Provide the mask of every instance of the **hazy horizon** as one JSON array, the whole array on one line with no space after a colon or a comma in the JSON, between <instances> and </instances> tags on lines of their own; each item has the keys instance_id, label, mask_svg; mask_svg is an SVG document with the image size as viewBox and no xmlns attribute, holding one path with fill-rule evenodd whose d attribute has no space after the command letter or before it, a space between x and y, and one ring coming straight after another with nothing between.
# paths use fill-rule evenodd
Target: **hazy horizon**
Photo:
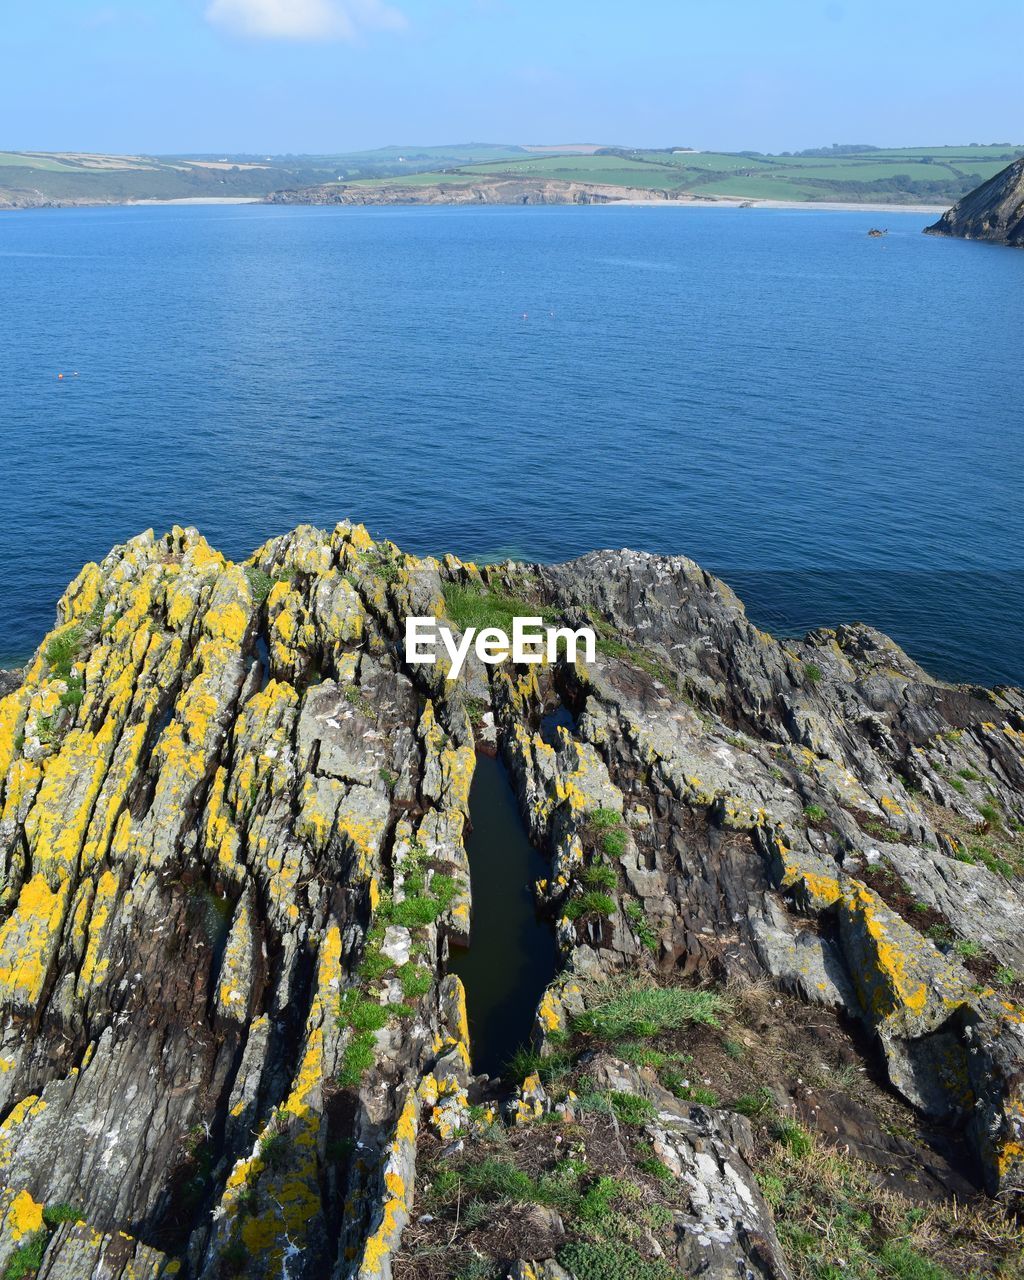
<instances>
[{"instance_id":1,"label":"hazy horizon","mask_svg":"<svg viewBox=\"0 0 1024 1280\"><path fill-rule=\"evenodd\" d=\"M1017 117L1017 49L1011 39L1020 10L1012 0L982 1L966 23L952 0L911 0L896 8L877 1L800 0L769 7L747 0L711 7L656 1L624 11L610 0L545 5L534 0L241 0L55 0L46 7L19 7L7 15L4 35L7 57L0 106L17 128L4 143L14 149L132 154L331 154L406 145L410 119L421 136L540 140L529 145L566 145L564 139L626 139L618 145L777 153L866 140L879 147L908 146L907 138L950 137L977 142L1002 141Z\"/></svg>"},{"instance_id":2,"label":"hazy horizon","mask_svg":"<svg viewBox=\"0 0 1024 1280\"><path fill-rule=\"evenodd\" d=\"M394 150L407 150L411 153L432 150L452 150L477 147L503 147L558 151L585 147L589 148L649 151L679 148L692 151L741 154L757 151L750 146L729 149L696 146L686 143L653 144L645 140L594 142L571 141L565 142L512 141L500 138L465 141L440 140L427 142L404 140L384 142L371 147L338 148L318 151L289 148L277 151L257 147L243 150L232 150L224 147L190 148L177 147L158 151L151 148L140 148L130 151L106 151L96 147L73 148L65 146L38 147L32 146L0 147L10 154L89 155L144 155L156 158L191 158L207 160L218 156L292 158L316 158ZM973 138L969 140L914 140L883 143L868 141L811 144L807 147L784 147L778 151L757 153L767 155L793 155L805 151L858 146L865 149L906 150L1003 146L1024 149L1024 143L1002 138Z\"/></svg>"}]
</instances>

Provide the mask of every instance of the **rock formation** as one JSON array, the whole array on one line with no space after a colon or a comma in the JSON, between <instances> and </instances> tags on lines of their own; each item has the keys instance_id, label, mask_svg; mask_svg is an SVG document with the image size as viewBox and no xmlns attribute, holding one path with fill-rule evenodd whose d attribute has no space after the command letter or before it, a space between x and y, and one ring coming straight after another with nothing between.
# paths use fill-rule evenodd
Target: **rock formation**
<instances>
[{"instance_id":1,"label":"rock formation","mask_svg":"<svg viewBox=\"0 0 1024 1280\"><path fill-rule=\"evenodd\" d=\"M937 221L926 229L927 234L950 236L980 240L1016 247L1024 247L1024 156L966 195Z\"/></svg>"},{"instance_id":2,"label":"rock formation","mask_svg":"<svg viewBox=\"0 0 1024 1280\"><path fill-rule=\"evenodd\" d=\"M304 525L234 565L190 529L140 536L84 568L59 602L56 625L0 705L0 1003L0 1267L47 1277L380 1277L427 1274L467 1225L460 1191L452 1230L435 1246L416 1182L441 1199L454 1174L495 1190L498 1162L472 1162L498 1138L511 1153L524 1132L535 1164L497 1202L539 1187L524 1243L494 1229L482 1238L498 1274L576 1278L615 1274L783 1277L789 1268L758 1178L754 1117L770 1107L784 1136L799 1122L862 1149L918 1194L1020 1196L1024 1179L1024 893L1024 695L936 682L885 637L859 624L781 642L753 627L730 589L685 558L603 551L562 566L476 565L409 556L346 522L329 534ZM539 1066L513 1089L473 1076L463 986L445 971L449 945L470 938L471 895L464 841L477 742L485 738L506 760L530 834L552 863L539 894L558 934L562 966L538 1007L533 1045ZM714 1035L715 1010L768 991L758 1042L785 1016L793 1048L805 1009L841 1057L879 1078L876 1112L794 1075L793 1094L732 1107L666 1072L664 1048L636 1048L670 1020L616 1036L599 1013L610 989L687 1008L692 1033ZM473 666L457 683L439 665L407 667L401 643L407 614L457 615L466 598L598 628L598 661L525 668ZM562 1091L541 1079L556 1056L575 1074ZM878 1128L880 1106L902 1109L889 1138Z\"/></svg>"},{"instance_id":3,"label":"rock formation","mask_svg":"<svg viewBox=\"0 0 1024 1280\"><path fill-rule=\"evenodd\" d=\"M433 204L454 205L506 205L595 204L668 201L679 202L718 203L718 197L700 197L684 192L536 178L503 178L496 176L478 178L471 181L369 185L333 183L313 187L277 191L267 197L267 202L274 204L327 205ZM723 203L733 203L727 197Z\"/></svg>"}]
</instances>

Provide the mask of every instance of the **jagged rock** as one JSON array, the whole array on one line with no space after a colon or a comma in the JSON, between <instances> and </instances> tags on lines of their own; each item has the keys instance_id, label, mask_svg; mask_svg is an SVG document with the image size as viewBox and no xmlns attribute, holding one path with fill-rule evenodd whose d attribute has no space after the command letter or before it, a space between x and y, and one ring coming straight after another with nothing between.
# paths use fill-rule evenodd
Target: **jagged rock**
<instances>
[{"instance_id":1,"label":"jagged rock","mask_svg":"<svg viewBox=\"0 0 1024 1280\"><path fill-rule=\"evenodd\" d=\"M936 222L925 229L927 234L952 236L984 240L1016 247L1024 246L1024 157L1017 160L963 197Z\"/></svg>"},{"instance_id":2,"label":"jagged rock","mask_svg":"<svg viewBox=\"0 0 1024 1280\"><path fill-rule=\"evenodd\" d=\"M993 1192L1019 1192L1024 1168L1024 1013L1014 998L970 973L885 901L880 874L945 918L951 937L982 944L1003 965L1020 963L1023 910L1015 823L1024 823L1024 695L933 681L889 640L865 627L845 627L782 643L752 627L732 591L686 559L604 551L564 566L476 566L411 557L346 522L329 533L305 526L263 545L244 566L230 563L191 529L139 536L81 572L59 603L56 627L0 702L0 1264L50 1203L74 1204L83 1224L63 1223L47 1236L41 1276L218 1275L233 1266L254 1277L386 1277L411 1209L419 1122L448 1137L472 1133L476 1120L464 990L444 969L449 939L469 935L471 883L463 841L475 755L465 690L437 667L406 667L401 646L407 612L443 614L445 583L492 584L577 622L592 616L608 639L594 663L473 672L534 839L552 860L542 899L557 916L563 967L537 1008L536 1047L548 1054L597 986L638 967L742 981L765 980L858 1018L876 1038L894 1085L923 1112L942 1117L970 1141ZM659 1151L688 1189L672 1262L686 1274L702 1249L716 1267L782 1276L778 1247L742 1156L749 1136L737 1119L663 1098L618 1064L604 1082L657 1098ZM610 905L576 913L584 872L599 860L616 882ZM535 1076L516 1097L515 1115L541 1116L551 1104ZM553 699L573 714L551 734L539 726Z\"/></svg>"},{"instance_id":3,"label":"jagged rock","mask_svg":"<svg viewBox=\"0 0 1024 1280\"><path fill-rule=\"evenodd\" d=\"M549 1111L551 1103L537 1073L533 1073L526 1077L519 1089L517 1095L510 1099L509 1114L513 1124L521 1125L540 1118Z\"/></svg>"},{"instance_id":4,"label":"jagged rock","mask_svg":"<svg viewBox=\"0 0 1024 1280\"><path fill-rule=\"evenodd\" d=\"M541 1261L516 1261L509 1273L509 1280L572 1280L571 1276L553 1259Z\"/></svg>"},{"instance_id":5,"label":"jagged rock","mask_svg":"<svg viewBox=\"0 0 1024 1280\"><path fill-rule=\"evenodd\" d=\"M605 1054L596 1054L586 1062L587 1072L599 1089L650 1097L656 1108L656 1119L644 1125L655 1156L679 1181L686 1197L686 1207L674 1214L674 1264L682 1275L705 1275L722 1279L741 1275L782 1280L789 1275L768 1209L747 1162L754 1147L749 1122L742 1116L677 1100L642 1072Z\"/></svg>"}]
</instances>

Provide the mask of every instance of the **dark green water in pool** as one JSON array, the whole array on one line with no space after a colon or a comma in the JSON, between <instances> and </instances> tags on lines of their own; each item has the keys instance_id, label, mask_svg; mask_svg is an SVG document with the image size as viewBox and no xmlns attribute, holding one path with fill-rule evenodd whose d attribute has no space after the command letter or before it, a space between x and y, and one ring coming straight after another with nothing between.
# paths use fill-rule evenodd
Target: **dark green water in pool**
<instances>
[{"instance_id":1,"label":"dark green water in pool","mask_svg":"<svg viewBox=\"0 0 1024 1280\"><path fill-rule=\"evenodd\" d=\"M557 952L551 923L539 918L534 907L533 883L548 874L548 864L527 838L514 793L504 765L494 757L479 754L469 801L473 828L465 843L470 863L473 906L471 942L469 949L452 949L449 969L460 976L466 988L474 1071L497 1075L518 1047L528 1039L539 997L556 970Z\"/></svg>"}]
</instances>

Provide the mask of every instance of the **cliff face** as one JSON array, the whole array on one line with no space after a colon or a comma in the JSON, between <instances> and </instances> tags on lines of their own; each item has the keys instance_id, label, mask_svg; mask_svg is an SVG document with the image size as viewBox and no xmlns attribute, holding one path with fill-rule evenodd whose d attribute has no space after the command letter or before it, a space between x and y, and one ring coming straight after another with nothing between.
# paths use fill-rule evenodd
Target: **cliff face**
<instances>
[{"instance_id":1,"label":"cliff face","mask_svg":"<svg viewBox=\"0 0 1024 1280\"><path fill-rule=\"evenodd\" d=\"M943 215L940 220L926 229L927 234L955 236L963 238L983 240L1015 247L1024 247L1024 158L1021 158L967 195Z\"/></svg>"},{"instance_id":2,"label":"cliff face","mask_svg":"<svg viewBox=\"0 0 1024 1280\"><path fill-rule=\"evenodd\" d=\"M641 188L633 188L603 184L534 179L485 179L475 181L428 184L394 184L369 186L334 184L276 192L266 198L268 203L314 205L378 205L385 204L414 205L429 204L462 205L470 204L527 205L617 203L635 201L679 200L694 201L694 196Z\"/></svg>"},{"instance_id":3,"label":"cliff face","mask_svg":"<svg viewBox=\"0 0 1024 1280\"><path fill-rule=\"evenodd\" d=\"M971 1201L972 1179L1011 1199L1024 1183L1024 898L1024 696L936 683L881 634L856 625L782 644L753 627L732 591L687 559L605 551L562 566L490 566L411 557L346 522L329 534L304 526L233 565L190 529L139 537L83 570L59 603L57 625L0 706L0 1004L0 1269L15 1260L44 1276L363 1277L458 1275L463 1264L532 1276L789 1274L772 1218L795 1149L838 1136L870 1177L916 1202ZM538 1006L533 1049L508 1089L473 1077L463 989L446 971L447 947L470 934L471 896L464 848L476 739L504 756L530 833L552 863L539 894L557 932L562 967ZM445 666L406 668L401 642L407 614L461 616L467 600L477 609L534 613L600 629L598 661L518 669L472 664L460 681L445 681Z\"/></svg>"}]
</instances>

